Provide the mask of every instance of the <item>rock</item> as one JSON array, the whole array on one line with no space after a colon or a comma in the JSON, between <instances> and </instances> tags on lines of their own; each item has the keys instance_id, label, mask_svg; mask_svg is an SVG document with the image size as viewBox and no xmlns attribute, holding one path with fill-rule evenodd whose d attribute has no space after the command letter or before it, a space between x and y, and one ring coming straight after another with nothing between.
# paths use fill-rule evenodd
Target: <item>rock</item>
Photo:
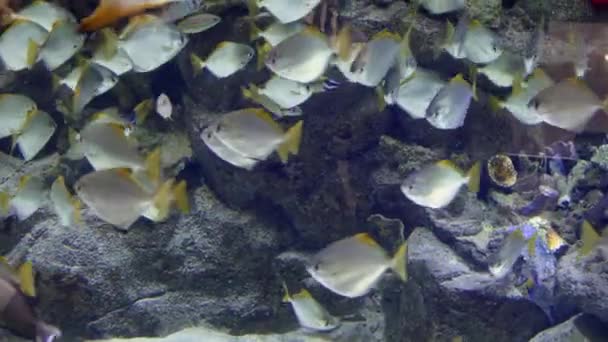
<instances>
[{"instance_id":1,"label":"rock","mask_svg":"<svg viewBox=\"0 0 608 342\"><path fill-rule=\"evenodd\" d=\"M567 341L583 341L598 342L606 340L606 335L608 332L608 327L604 325L594 316L585 314L579 314L566 321L541 332L532 338L529 342L544 342Z\"/></svg>"},{"instance_id":2,"label":"rock","mask_svg":"<svg viewBox=\"0 0 608 342\"><path fill-rule=\"evenodd\" d=\"M461 335L465 340L526 341L536 333L549 325L543 311L523 297L512 285L498 281L487 273L474 271L464 259L459 256L447 245L443 243L427 228L416 228L408 239L408 267L410 279L399 296L399 310L395 317L389 315L387 325L391 329L389 341L399 341L398 336L408 336L413 340L448 340Z\"/></svg>"}]
</instances>

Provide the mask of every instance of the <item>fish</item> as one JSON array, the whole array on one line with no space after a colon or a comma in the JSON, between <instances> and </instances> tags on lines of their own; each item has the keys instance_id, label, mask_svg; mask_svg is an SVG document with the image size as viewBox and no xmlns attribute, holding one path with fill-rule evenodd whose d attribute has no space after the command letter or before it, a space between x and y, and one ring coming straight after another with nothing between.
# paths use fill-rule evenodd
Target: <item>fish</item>
<instances>
[{"instance_id":1,"label":"fish","mask_svg":"<svg viewBox=\"0 0 608 342\"><path fill-rule=\"evenodd\" d=\"M62 335L61 330L38 319L31 305L26 292L22 288L34 289L34 279L31 262L25 262L19 269L18 273L19 277L17 283L14 277L7 277L0 273L0 319L9 330L17 335L31 340L51 342Z\"/></svg>"},{"instance_id":2,"label":"fish","mask_svg":"<svg viewBox=\"0 0 608 342\"><path fill-rule=\"evenodd\" d=\"M20 222L27 219L45 204L47 194L47 190L43 180L35 176L27 175L21 177L18 186L17 193L11 198L10 203L11 209L16 215Z\"/></svg>"},{"instance_id":3,"label":"fish","mask_svg":"<svg viewBox=\"0 0 608 342\"><path fill-rule=\"evenodd\" d=\"M387 94L385 100L387 104L395 104L408 113L410 117L417 119L425 119L427 109L437 94L448 83L443 80L435 73L429 70L418 68L410 78L403 81L398 89L392 94Z\"/></svg>"},{"instance_id":4,"label":"fish","mask_svg":"<svg viewBox=\"0 0 608 342\"><path fill-rule=\"evenodd\" d=\"M354 62L365 47L367 43L357 42L353 42L351 45L350 52L348 58L344 59L340 58L334 58L330 60L330 65L334 65L342 74L349 82L357 83L358 75L360 75L356 72L356 68L352 66Z\"/></svg>"},{"instance_id":5,"label":"fish","mask_svg":"<svg viewBox=\"0 0 608 342\"><path fill-rule=\"evenodd\" d=\"M200 13L193 15L189 16L178 22L176 26L182 32L188 34L194 34L202 32L207 30L215 26L220 23L221 19L220 17L212 14L206 13Z\"/></svg>"},{"instance_id":6,"label":"fish","mask_svg":"<svg viewBox=\"0 0 608 342\"><path fill-rule=\"evenodd\" d=\"M467 59L476 64L487 64L497 59L502 54L504 50L500 45L498 36L492 31L486 28L477 20L471 20L467 29L462 46Z\"/></svg>"},{"instance_id":7,"label":"fish","mask_svg":"<svg viewBox=\"0 0 608 342\"><path fill-rule=\"evenodd\" d=\"M257 0L256 6L260 8L264 8L270 12L273 16L283 23L290 23L302 19L312 11L322 0Z\"/></svg>"},{"instance_id":8,"label":"fish","mask_svg":"<svg viewBox=\"0 0 608 342\"><path fill-rule=\"evenodd\" d=\"M119 37L118 46L123 49L131 61L135 72L149 72L159 67L172 59L185 47L189 40L187 36L174 26L164 22L157 17L150 15L139 15L131 19L128 25L121 33Z\"/></svg>"},{"instance_id":9,"label":"fish","mask_svg":"<svg viewBox=\"0 0 608 342\"><path fill-rule=\"evenodd\" d=\"M478 68L478 72L485 75L494 85L501 87L511 87L514 81L523 78L526 74L524 59L520 55L505 51L497 59L482 67Z\"/></svg>"},{"instance_id":10,"label":"fish","mask_svg":"<svg viewBox=\"0 0 608 342\"><path fill-rule=\"evenodd\" d=\"M318 80L325 72L334 54L327 37L315 28L308 26L300 32L284 40L276 46L269 52L265 61L267 68L277 75L283 78L302 83L309 83Z\"/></svg>"},{"instance_id":11,"label":"fish","mask_svg":"<svg viewBox=\"0 0 608 342\"><path fill-rule=\"evenodd\" d=\"M351 69L357 76L357 82L368 87L377 87L386 75L389 70L397 61L400 50L401 42L402 38L397 34L385 30L380 32L373 36L371 40L366 45L353 63Z\"/></svg>"},{"instance_id":12,"label":"fish","mask_svg":"<svg viewBox=\"0 0 608 342\"><path fill-rule=\"evenodd\" d=\"M107 57L105 53L102 48L97 48L93 54L90 60L91 62L107 69L117 76L120 76L124 74L133 70L133 64L131 60L125 51L121 48L116 49L115 53L110 56L112 57Z\"/></svg>"},{"instance_id":13,"label":"fish","mask_svg":"<svg viewBox=\"0 0 608 342\"><path fill-rule=\"evenodd\" d=\"M31 119L27 125L16 139L16 144L18 147L20 152L26 161L32 160L46 145L56 131L57 125L53 119L46 112L39 110Z\"/></svg>"},{"instance_id":14,"label":"fish","mask_svg":"<svg viewBox=\"0 0 608 342\"><path fill-rule=\"evenodd\" d=\"M497 278L501 278L507 275L519 258L528 246L528 240L531 238L526 238L522 229L519 228L512 231L505 239L501 247L495 256L494 256L496 260L490 265L489 270L492 275Z\"/></svg>"},{"instance_id":15,"label":"fish","mask_svg":"<svg viewBox=\"0 0 608 342\"><path fill-rule=\"evenodd\" d=\"M19 134L25 129L34 116L38 112L38 108L35 102L27 96L19 94L3 93L5 94L0 94L0 119L2 123L0 126L0 138L3 138Z\"/></svg>"},{"instance_id":16,"label":"fish","mask_svg":"<svg viewBox=\"0 0 608 342\"><path fill-rule=\"evenodd\" d=\"M386 251L367 233L361 233L336 241L327 246L309 258L306 263L306 270L319 283L336 294L350 298L354 298L366 295L377 283L385 272L390 268L403 282L407 281L407 242L403 242L393 257L389 257Z\"/></svg>"},{"instance_id":17,"label":"fish","mask_svg":"<svg viewBox=\"0 0 608 342\"><path fill-rule=\"evenodd\" d=\"M523 57L524 57L525 76L531 75L539 65L541 58L542 60L544 49L544 43L546 34L545 19L544 14L540 20L525 48Z\"/></svg>"},{"instance_id":18,"label":"fish","mask_svg":"<svg viewBox=\"0 0 608 342\"><path fill-rule=\"evenodd\" d=\"M426 118L429 123L435 127L441 129L455 129L463 126L470 103L472 98L476 98L475 90L476 88L476 81L471 85L463 78L462 74L458 74L449 81L434 97L426 111Z\"/></svg>"},{"instance_id":19,"label":"fish","mask_svg":"<svg viewBox=\"0 0 608 342\"><path fill-rule=\"evenodd\" d=\"M154 150L144 159L140 154L136 146L126 137L124 132L125 126L119 124L99 122L93 121L84 128L80 133L85 155L87 159L96 171L119 168L130 168L134 173L144 172L150 180L155 182L159 180L161 171L160 168L160 149Z\"/></svg>"},{"instance_id":20,"label":"fish","mask_svg":"<svg viewBox=\"0 0 608 342\"><path fill-rule=\"evenodd\" d=\"M290 294L286 285L284 283L283 285L285 292L283 301L291 303L294 312L299 323L303 328L315 331L330 331L336 329L340 323L339 319L333 316L312 296L308 290L304 289L300 290L298 293Z\"/></svg>"},{"instance_id":21,"label":"fish","mask_svg":"<svg viewBox=\"0 0 608 342\"><path fill-rule=\"evenodd\" d=\"M396 69L399 76L394 79L398 79L400 85L400 82L411 77L417 68L418 64L411 48L411 36L418 14L418 10L419 6L413 6L409 15L411 22L408 28L400 42L399 48L399 52L397 56ZM396 84L394 88L388 90L388 92L399 87Z\"/></svg>"},{"instance_id":22,"label":"fish","mask_svg":"<svg viewBox=\"0 0 608 342\"><path fill-rule=\"evenodd\" d=\"M80 30L86 32L96 31L113 24L122 18L135 16L143 13L148 10L159 8L174 2L181 2L187 0L100 0L97 7L92 14L82 19L80 23Z\"/></svg>"},{"instance_id":23,"label":"fish","mask_svg":"<svg viewBox=\"0 0 608 342\"><path fill-rule=\"evenodd\" d=\"M225 41L218 44L207 58L206 60L203 60L195 54L191 54L190 59L195 75L199 74L205 68L218 78L224 78L232 75L246 66L255 55L254 49L247 45L229 41Z\"/></svg>"},{"instance_id":24,"label":"fish","mask_svg":"<svg viewBox=\"0 0 608 342\"><path fill-rule=\"evenodd\" d=\"M62 226L68 227L76 225L81 222L81 212L80 212L82 204L78 198L70 193L66 186L64 176L58 176L51 186L50 194L50 200L55 213L59 219Z\"/></svg>"},{"instance_id":25,"label":"fish","mask_svg":"<svg viewBox=\"0 0 608 342\"><path fill-rule=\"evenodd\" d=\"M439 55L440 51L444 50L454 58L458 59L462 59L466 57L466 53L464 49L464 42L470 22L470 20L466 14L460 16L456 27L449 21L446 22L445 38L440 44L436 45L434 54L435 60Z\"/></svg>"},{"instance_id":26,"label":"fish","mask_svg":"<svg viewBox=\"0 0 608 342\"><path fill-rule=\"evenodd\" d=\"M58 68L71 58L81 49L84 44L85 39L84 35L78 33L76 23L71 21L63 20L54 23L47 40L41 47L37 58L42 61L48 70L52 71Z\"/></svg>"},{"instance_id":27,"label":"fish","mask_svg":"<svg viewBox=\"0 0 608 342\"><path fill-rule=\"evenodd\" d=\"M466 4L465 0L420 0L420 5L430 13L436 15L459 11L465 8Z\"/></svg>"},{"instance_id":28,"label":"fish","mask_svg":"<svg viewBox=\"0 0 608 342\"><path fill-rule=\"evenodd\" d=\"M161 93L158 97L156 101L156 111L162 118L166 120L170 120L173 111L173 107L170 99L165 93Z\"/></svg>"},{"instance_id":29,"label":"fish","mask_svg":"<svg viewBox=\"0 0 608 342\"><path fill-rule=\"evenodd\" d=\"M518 77L513 80L512 91L508 98L504 101L499 100L496 96L491 96L489 100L490 106L495 113L501 108L505 108L520 122L527 125L535 125L543 122L543 118L532 108L528 106L529 102L541 91L552 86L554 82L542 69L537 68L527 80L525 81Z\"/></svg>"},{"instance_id":30,"label":"fish","mask_svg":"<svg viewBox=\"0 0 608 342\"><path fill-rule=\"evenodd\" d=\"M535 111L542 118L545 123L573 132L578 133L582 132L595 113L600 110L608 108L608 101L602 102L599 98L584 82L579 79L565 79L541 91L529 101L528 108Z\"/></svg>"},{"instance_id":31,"label":"fish","mask_svg":"<svg viewBox=\"0 0 608 342\"><path fill-rule=\"evenodd\" d=\"M204 0L179 0L177 1L173 1L162 7L158 9L156 15L164 21L167 22L175 22L192 14L196 17L196 14L193 14L203 9L204 5Z\"/></svg>"},{"instance_id":32,"label":"fish","mask_svg":"<svg viewBox=\"0 0 608 342\"><path fill-rule=\"evenodd\" d=\"M408 199L419 205L430 208L437 209L444 207L451 203L458 193L461 187L466 184L471 192L477 193L479 189L481 166L479 162L474 163L466 174L457 166L452 162L448 160L441 160L441 161L428 165L412 173L406 177L401 186L401 190Z\"/></svg>"},{"instance_id":33,"label":"fish","mask_svg":"<svg viewBox=\"0 0 608 342\"><path fill-rule=\"evenodd\" d=\"M206 145L219 157L231 164L249 170L259 162L268 158L275 150L283 164L288 161L290 154L297 155L299 151L300 142L302 134L302 120L285 131L273 120L269 113L259 108L248 108L227 113L214 123L203 130L201 137Z\"/></svg>"},{"instance_id":34,"label":"fish","mask_svg":"<svg viewBox=\"0 0 608 342\"><path fill-rule=\"evenodd\" d=\"M285 24L278 21L270 25L263 30L257 27L253 21L250 24L250 40L254 41L260 38L262 38L267 42L273 47L277 45L286 39L301 32L306 26L302 23L297 21Z\"/></svg>"},{"instance_id":35,"label":"fish","mask_svg":"<svg viewBox=\"0 0 608 342\"><path fill-rule=\"evenodd\" d=\"M259 87L259 93L267 96L278 104L282 108L292 108L300 105L307 101L313 94L324 91L323 82L316 82L305 84L287 79L277 76L273 76L262 86Z\"/></svg>"},{"instance_id":36,"label":"fish","mask_svg":"<svg viewBox=\"0 0 608 342\"><path fill-rule=\"evenodd\" d=\"M28 21L36 24L42 27L48 32L52 31L53 27L56 22L76 22L76 18L71 12L57 4L49 1L42 1L38 0L32 2L27 6L14 14L14 19Z\"/></svg>"},{"instance_id":37,"label":"fish","mask_svg":"<svg viewBox=\"0 0 608 342\"><path fill-rule=\"evenodd\" d=\"M171 205L175 202L186 202L184 187L175 186L175 179L166 180L162 185L156 187L152 191L138 182L128 170L122 169L110 169L91 172L85 175L76 181L74 189L81 201L85 204L94 212L96 216L108 223L122 229L127 230L140 216L145 215L149 218L153 216L156 222L165 220L170 213Z\"/></svg>"},{"instance_id":38,"label":"fish","mask_svg":"<svg viewBox=\"0 0 608 342\"><path fill-rule=\"evenodd\" d=\"M80 114L86 105L96 97L103 94L115 86L119 79L112 71L94 63L87 61L81 68L77 83L73 89L72 105L71 109L73 114Z\"/></svg>"},{"instance_id":39,"label":"fish","mask_svg":"<svg viewBox=\"0 0 608 342\"><path fill-rule=\"evenodd\" d=\"M281 118L287 116L299 116L303 114L301 108L297 107L287 108L283 108L277 103L273 99L266 95L261 93L261 91L258 87L251 83L248 88L242 88L242 92L244 97L260 105L277 117Z\"/></svg>"},{"instance_id":40,"label":"fish","mask_svg":"<svg viewBox=\"0 0 608 342\"><path fill-rule=\"evenodd\" d=\"M49 34L43 27L31 21L17 20L10 25L0 36L0 58L4 64L5 68L12 71L19 71L31 68L35 63L38 57L39 49L46 40Z\"/></svg>"}]
</instances>

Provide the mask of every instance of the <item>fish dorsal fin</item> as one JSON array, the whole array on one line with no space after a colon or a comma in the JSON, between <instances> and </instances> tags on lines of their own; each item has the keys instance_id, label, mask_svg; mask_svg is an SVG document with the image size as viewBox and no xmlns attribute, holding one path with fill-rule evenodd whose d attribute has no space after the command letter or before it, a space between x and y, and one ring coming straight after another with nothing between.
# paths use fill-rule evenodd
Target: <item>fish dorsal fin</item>
<instances>
[{"instance_id":1,"label":"fish dorsal fin","mask_svg":"<svg viewBox=\"0 0 608 342\"><path fill-rule=\"evenodd\" d=\"M285 282L283 280L282 285L284 291L284 295L282 299L282 301L286 303L287 302L291 302L292 298L289 292L289 290Z\"/></svg>"},{"instance_id":2,"label":"fish dorsal fin","mask_svg":"<svg viewBox=\"0 0 608 342\"><path fill-rule=\"evenodd\" d=\"M18 269L18 273L20 281L20 286L21 290L26 296L31 297L36 297L35 282L34 277L33 266L31 261L25 261Z\"/></svg>"},{"instance_id":3,"label":"fish dorsal fin","mask_svg":"<svg viewBox=\"0 0 608 342\"><path fill-rule=\"evenodd\" d=\"M246 110L251 113L260 119L268 124L272 127L279 132L283 133L283 129L282 128L278 123L273 120L271 115L266 111L264 109L258 108L250 108Z\"/></svg>"},{"instance_id":4,"label":"fish dorsal fin","mask_svg":"<svg viewBox=\"0 0 608 342\"><path fill-rule=\"evenodd\" d=\"M222 49L226 47L232 43L228 41L223 41L221 42L216 46L215 51Z\"/></svg>"},{"instance_id":5,"label":"fish dorsal fin","mask_svg":"<svg viewBox=\"0 0 608 342\"><path fill-rule=\"evenodd\" d=\"M510 234L509 238L519 240L525 240L525 237L522 229L518 228L517 228Z\"/></svg>"},{"instance_id":6,"label":"fish dorsal fin","mask_svg":"<svg viewBox=\"0 0 608 342\"><path fill-rule=\"evenodd\" d=\"M364 244L375 248L376 247L380 247L376 241L367 233L359 233L354 236L355 239L360 242Z\"/></svg>"},{"instance_id":7,"label":"fish dorsal fin","mask_svg":"<svg viewBox=\"0 0 608 342\"><path fill-rule=\"evenodd\" d=\"M590 253L598 243L600 239L599 235L591 224L586 220L584 220L581 229L581 235L582 245L579 251L580 256L584 256Z\"/></svg>"},{"instance_id":8,"label":"fish dorsal fin","mask_svg":"<svg viewBox=\"0 0 608 342\"><path fill-rule=\"evenodd\" d=\"M472 19L469 24L469 28L479 28L483 27L482 23L477 19Z\"/></svg>"},{"instance_id":9,"label":"fish dorsal fin","mask_svg":"<svg viewBox=\"0 0 608 342\"><path fill-rule=\"evenodd\" d=\"M297 293L292 296L295 299L299 298L304 299L312 298L312 296L310 292L307 289L303 288Z\"/></svg>"},{"instance_id":10,"label":"fish dorsal fin","mask_svg":"<svg viewBox=\"0 0 608 342\"><path fill-rule=\"evenodd\" d=\"M535 78L548 78L548 76L545 71L541 68L536 68L533 72L532 77Z\"/></svg>"},{"instance_id":11,"label":"fish dorsal fin","mask_svg":"<svg viewBox=\"0 0 608 342\"><path fill-rule=\"evenodd\" d=\"M469 83L465 80L463 74L461 73L459 73L450 80L450 83L453 84L461 84L471 87Z\"/></svg>"},{"instance_id":12,"label":"fish dorsal fin","mask_svg":"<svg viewBox=\"0 0 608 342\"><path fill-rule=\"evenodd\" d=\"M19 180L18 191L19 191L23 190L29 181L30 181L31 177L30 175L23 175Z\"/></svg>"},{"instance_id":13,"label":"fish dorsal fin","mask_svg":"<svg viewBox=\"0 0 608 342\"><path fill-rule=\"evenodd\" d=\"M116 123L107 123L107 124L111 129L114 133L120 136L124 136L125 128L123 125Z\"/></svg>"},{"instance_id":14,"label":"fish dorsal fin","mask_svg":"<svg viewBox=\"0 0 608 342\"><path fill-rule=\"evenodd\" d=\"M120 168L115 170L115 173L120 177L127 180L132 181L132 172L130 169L126 168Z\"/></svg>"},{"instance_id":15,"label":"fish dorsal fin","mask_svg":"<svg viewBox=\"0 0 608 342\"><path fill-rule=\"evenodd\" d=\"M453 162L454 161L448 160L443 160L436 162L436 164L435 165L439 167L449 169L455 171L464 176L465 175L464 171Z\"/></svg>"},{"instance_id":16,"label":"fish dorsal fin","mask_svg":"<svg viewBox=\"0 0 608 342\"><path fill-rule=\"evenodd\" d=\"M523 93L523 87L522 85L524 81L520 74L519 74L513 78L512 85L512 95L518 96L519 95Z\"/></svg>"},{"instance_id":17,"label":"fish dorsal fin","mask_svg":"<svg viewBox=\"0 0 608 342\"><path fill-rule=\"evenodd\" d=\"M396 33L390 31L386 29L383 30L373 35L371 40L389 39L394 41L399 42L401 41L401 37Z\"/></svg>"}]
</instances>

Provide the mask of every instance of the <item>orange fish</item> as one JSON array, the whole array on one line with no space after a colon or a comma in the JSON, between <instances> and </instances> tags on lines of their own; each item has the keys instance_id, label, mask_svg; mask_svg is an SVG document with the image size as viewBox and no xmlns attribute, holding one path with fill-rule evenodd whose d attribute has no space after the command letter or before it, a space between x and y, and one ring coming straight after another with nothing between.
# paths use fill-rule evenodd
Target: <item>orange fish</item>
<instances>
[{"instance_id":1,"label":"orange fish","mask_svg":"<svg viewBox=\"0 0 608 342\"><path fill-rule=\"evenodd\" d=\"M128 17L140 14L150 9L155 9L179 0L100 0L100 2L95 10L90 16L83 18L80 24L80 31L95 31L108 26L125 17Z\"/></svg>"}]
</instances>

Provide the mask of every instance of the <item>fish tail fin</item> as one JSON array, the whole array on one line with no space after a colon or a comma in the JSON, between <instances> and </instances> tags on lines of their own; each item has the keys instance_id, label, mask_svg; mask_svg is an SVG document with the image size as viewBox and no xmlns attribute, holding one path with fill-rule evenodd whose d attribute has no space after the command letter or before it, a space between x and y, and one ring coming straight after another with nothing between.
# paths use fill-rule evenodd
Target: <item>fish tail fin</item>
<instances>
[{"instance_id":1,"label":"fish tail fin","mask_svg":"<svg viewBox=\"0 0 608 342\"><path fill-rule=\"evenodd\" d=\"M479 162L474 163L467 173L468 183L468 187L469 191L475 193L479 192L480 188L481 163L481 162L477 161Z\"/></svg>"},{"instance_id":2,"label":"fish tail fin","mask_svg":"<svg viewBox=\"0 0 608 342\"><path fill-rule=\"evenodd\" d=\"M101 50L103 54L104 58L109 59L113 57L116 54L118 46L118 37L115 31L111 28L105 28L100 31L102 37Z\"/></svg>"},{"instance_id":3,"label":"fish tail fin","mask_svg":"<svg viewBox=\"0 0 608 342\"><path fill-rule=\"evenodd\" d=\"M289 128L285 134L283 143L278 147L277 152L282 162L285 163L288 161L290 154L296 155L299 153L299 149L302 135L302 130L303 122L299 120L296 124Z\"/></svg>"},{"instance_id":4,"label":"fish tail fin","mask_svg":"<svg viewBox=\"0 0 608 342\"><path fill-rule=\"evenodd\" d=\"M248 15L251 17L257 16L259 12L259 8L257 4L256 0L246 0L246 4L248 11Z\"/></svg>"},{"instance_id":5,"label":"fish tail fin","mask_svg":"<svg viewBox=\"0 0 608 342\"><path fill-rule=\"evenodd\" d=\"M448 20L446 20L446 24L445 35L442 41L440 40L434 45L433 50L433 58L434 60L438 59L441 54L443 49L448 46L453 39L453 38L455 34L455 28L452 23Z\"/></svg>"},{"instance_id":6,"label":"fish tail fin","mask_svg":"<svg viewBox=\"0 0 608 342\"><path fill-rule=\"evenodd\" d=\"M17 271L20 281L20 286L21 290L26 296L31 297L36 297L36 293L34 276L33 265L31 261L27 261L20 265Z\"/></svg>"},{"instance_id":7,"label":"fish tail fin","mask_svg":"<svg viewBox=\"0 0 608 342\"><path fill-rule=\"evenodd\" d=\"M491 95L493 96L490 96L488 101L490 108L493 113L498 113L503 107L503 103L498 97Z\"/></svg>"},{"instance_id":8,"label":"fish tail fin","mask_svg":"<svg viewBox=\"0 0 608 342\"><path fill-rule=\"evenodd\" d=\"M62 336L61 330L54 326L48 324L41 321L36 321L36 341L49 342L53 342L57 338Z\"/></svg>"},{"instance_id":9,"label":"fish tail fin","mask_svg":"<svg viewBox=\"0 0 608 342\"><path fill-rule=\"evenodd\" d=\"M149 153L145 161L146 173L150 180L156 184L160 181L161 165L161 151L159 147L158 147Z\"/></svg>"},{"instance_id":10,"label":"fish tail fin","mask_svg":"<svg viewBox=\"0 0 608 342\"><path fill-rule=\"evenodd\" d=\"M351 53L352 43L352 27L347 24L342 27L339 31L336 37L335 42L335 49L337 53L339 58L343 61L347 61Z\"/></svg>"},{"instance_id":11,"label":"fish tail fin","mask_svg":"<svg viewBox=\"0 0 608 342\"><path fill-rule=\"evenodd\" d=\"M0 191L0 217L4 217L8 216L10 209L10 203L11 195L6 192L2 191L1 193Z\"/></svg>"},{"instance_id":12,"label":"fish tail fin","mask_svg":"<svg viewBox=\"0 0 608 342\"><path fill-rule=\"evenodd\" d=\"M176 203L177 208L179 209L181 213L186 214L190 213L190 205L187 192L187 184L185 180L181 180L173 189L173 197Z\"/></svg>"},{"instance_id":13,"label":"fish tail fin","mask_svg":"<svg viewBox=\"0 0 608 342\"><path fill-rule=\"evenodd\" d=\"M158 220L161 221L167 218L169 214L171 208L171 204L173 200L173 192L172 194L174 179L170 179L163 183L160 187L153 199L153 204L158 212Z\"/></svg>"},{"instance_id":14,"label":"fish tail fin","mask_svg":"<svg viewBox=\"0 0 608 342\"><path fill-rule=\"evenodd\" d=\"M247 86L249 87L241 87L242 93L245 98L252 100L254 100L254 99L259 92L257 86L255 86L255 85L251 83Z\"/></svg>"},{"instance_id":15,"label":"fish tail fin","mask_svg":"<svg viewBox=\"0 0 608 342\"><path fill-rule=\"evenodd\" d=\"M190 53L190 61L192 68L194 72L194 76L196 76L205 68L206 64L204 60L194 53Z\"/></svg>"},{"instance_id":16,"label":"fish tail fin","mask_svg":"<svg viewBox=\"0 0 608 342\"><path fill-rule=\"evenodd\" d=\"M152 111L153 110L154 104L152 99L145 99L135 106L134 110L135 114L135 123L139 126L143 124Z\"/></svg>"},{"instance_id":17,"label":"fish tail fin","mask_svg":"<svg viewBox=\"0 0 608 342\"><path fill-rule=\"evenodd\" d=\"M381 112L385 109L387 104L385 98L385 94L383 89L381 85L380 85L375 88L376 97L377 97L378 110Z\"/></svg>"},{"instance_id":18,"label":"fish tail fin","mask_svg":"<svg viewBox=\"0 0 608 342\"><path fill-rule=\"evenodd\" d=\"M586 220L584 220L581 229L581 236L582 246L580 247L578 255L581 257L589 254L594 248L600 240L601 238L592 225Z\"/></svg>"},{"instance_id":19,"label":"fish tail fin","mask_svg":"<svg viewBox=\"0 0 608 342\"><path fill-rule=\"evenodd\" d=\"M255 23L252 19L249 24L250 29L249 31L250 37L250 41L254 41L260 38L261 30Z\"/></svg>"},{"instance_id":20,"label":"fish tail fin","mask_svg":"<svg viewBox=\"0 0 608 342\"><path fill-rule=\"evenodd\" d=\"M393 270L399 277L402 281L406 282L408 278L407 269L407 240L399 248L393 257L392 261L392 265L391 267Z\"/></svg>"},{"instance_id":21,"label":"fish tail fin","mask_svg":"<svg viewBox=\"0 0 608 342\"><path fill-rule=\"evenodd\" d=\"M97 30L107 25L112 23L123 16L124 9L122 7L120 1L108 0L100 0L98 5L92 14L82 19L79 28L80 31L88 32Z\"/></svg>"},{"instance_id":22,"label":"fish tail fin","mask_svg":"<svg viewBox=\"0 0 608 342\"><path fill-rule=\"evenodd\" d=\"M265 43L260 43L256 44L257 60L257 64L256 66L258 71L263 69L264 65L265 65L265 61L269 52L272 48L268 42L263 42Z\"/></svg>"},{"instance_id":23,"label":"fish tail fin","mask_svg":"<svg viewBox=\"0 0 608 342\"><path fill-rule=\"evenodd\" d=\"M52 80L52 89L53 93L57 91L61 84L61 78L57 75L54 73L51 74Z\"/></svg>"},{"instance_id":24,"label":"fish tail fin","mask_svg":"<svg viewBox=\"0 0 608 342\"><path fill-rule=\"evenodd\" d=\"M289 292L289 290L285 282L283 280L282 285L284 291L284 295L282 299L282 300L284 303L291 302L292 298Z\"/></svg>"},{"instance_id":25,"label":"fish tail fin","mask_svg":"<svg viewBox=\"0 0 608 342\"><path fill-rule=\"evenodd\" d=\"M34 40L30 38L28 41L28 43L26 55L26 63L29 70L34 64L35 64L39 54L40 47Z\"/></svg>"}]
</instances>

